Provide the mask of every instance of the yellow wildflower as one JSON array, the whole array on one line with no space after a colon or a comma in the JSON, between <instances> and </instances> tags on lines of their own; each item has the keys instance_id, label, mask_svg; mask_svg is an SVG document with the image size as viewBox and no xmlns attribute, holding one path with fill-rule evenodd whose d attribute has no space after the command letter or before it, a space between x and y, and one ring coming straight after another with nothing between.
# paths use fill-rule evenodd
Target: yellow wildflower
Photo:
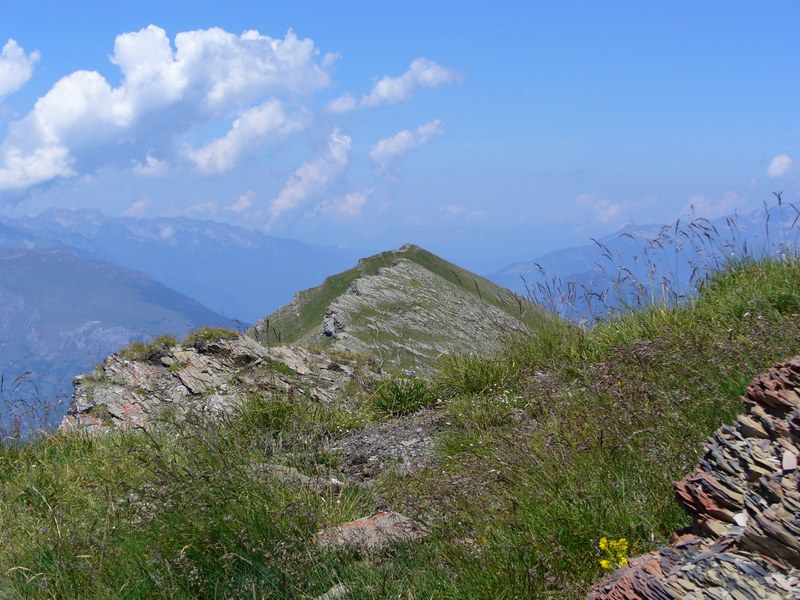
<instances>
[{"instance_id":1,"label":"yellow wildflower","mask_svg":"<svg viewBox=\"0 0 800 600\"><path fill-rule=\"evenodd\" d=\"M628 542L626 538L621 538L617 540L610 540L603 536L598 543L598 548L605 554L605 558L599 561L602 569L613 569L624 566L628 564L627 551L628 553Z\"/></svg>"}]
</instances>

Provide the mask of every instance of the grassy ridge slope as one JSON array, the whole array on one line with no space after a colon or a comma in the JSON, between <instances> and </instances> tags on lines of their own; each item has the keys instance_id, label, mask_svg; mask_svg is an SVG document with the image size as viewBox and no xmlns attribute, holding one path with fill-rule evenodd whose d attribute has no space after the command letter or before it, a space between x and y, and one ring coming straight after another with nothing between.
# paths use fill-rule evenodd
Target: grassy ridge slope
<instances>
[{"instance_id":1,"label":"grassy ridge slope","mask_svg":"<svg viewBox=\"0 0 800 600\"><path fill-rule=\"evenodd\" d=\"M775 362L800 352L800 261L788 260L738 262L714 277L693 302L674 308L655 306L586 330L557 320L510 345L505 354L488 360L466 355L447 357L436 379L422 383L432 393L423 395L442 417L433 461L424 469L403 475L380 473L368 488L348 481L339 495L321 494L266 476L252 465L283 462L311 475L336 475L339 461L324 442L366 422L388 420L387 413L376 409L375 393L352 391L344 405L323 406L303 396L254 396L238 417L217 424L200 420L163 433L121 433L95 438L60 432L24 446L0 448L0 594L4 597L122 598L193 597L314 598L342 581L356 598L397 598L581 597L602 574L597 543L601 536L629 539L631 555L656 547L686 522L672 499L672 482L693 468L705 436L743 410L738 399L751 378ZM366 559L358 553L323 551L310 540L320 527L369 514L378 503L427 521L431 531L426 542L397 547L380 559Z\"/></svg>"},{"instance_id":2,"label":"grassy ridge slope","mask_svg":"<svg viewBox=\"0 0 800 600\"><path fill-rule=\"evenodd\" d=\"M399 258L405 258L425 268L485 303L495 307L516 318L524 311L533 308L513 293L481 277L463 269L415 245L408 244L397 250L387 251L360 260L357 266L327 278L317 287L298 292L292 302L261 321L250 331L263 343L293 343L321 326L327 307L338 297L347 292L351 283L360 277L374 275L382 268L389 267Z\"/></svg>"}]
</instances>

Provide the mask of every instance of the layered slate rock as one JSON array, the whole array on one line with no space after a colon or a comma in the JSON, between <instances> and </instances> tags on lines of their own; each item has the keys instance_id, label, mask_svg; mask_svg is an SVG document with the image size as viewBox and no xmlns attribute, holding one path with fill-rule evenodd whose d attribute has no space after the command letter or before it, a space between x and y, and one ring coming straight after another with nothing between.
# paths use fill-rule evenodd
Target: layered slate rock
<instances>
[{"instance_id":1,"label":"layered slate rock","mask_svg":"<svg viewBox=\"0 0 800 600\"><path fill-rule=\"evenodd\" d=\"M691 474L676 484L676 499L692 518L691 530L674 538L670 546L634 559L593 588L588 598L600 600L733 598L746 600L800 598L800 482L797 463L800 452L800 356L759 375L748 388L744 401L750 410L733 425L721 427L707 443L700 463Z\"/></svg>"},{"instance_id":2,"label":"layered slate rock","mask_svg":"<svg viewBox=\"0 0 800 600\"><path fill-rule=\"evenodd\" d=\"M127 358L124 351L111 356L92 373L75 378L74 391L69 409L61 424L62 429L77 428L94 431L112 427L147 427L165 416L179 420L193 412L214 416L229 413L240 406L250 392L266 391L309 396L312 400L328 404L338 399L349 381L356 377L356 367L343 361L336 362L328 355L297 348L280 347L269 348L248 337L241 336L234 339L222 339L191 344L176 345L157 354L133 360ZM384 374L370 371L358 375L380 379Z\"/></svg>"}]
</instances>

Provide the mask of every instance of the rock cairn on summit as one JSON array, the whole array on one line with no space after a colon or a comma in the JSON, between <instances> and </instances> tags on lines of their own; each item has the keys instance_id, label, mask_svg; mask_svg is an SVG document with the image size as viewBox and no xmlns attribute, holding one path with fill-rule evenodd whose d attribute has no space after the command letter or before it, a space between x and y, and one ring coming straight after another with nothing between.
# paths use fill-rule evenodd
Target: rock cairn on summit
<instances>
[{"instance_id":1,"label":"rock cairn on summit","mask_svg":"<svg viewBox=\"0 0 800 600\"><path fill-rule=\"evenodd\" d=\"M798 474L798 456L800 452L800 356L756 378L748 388L744 401L750 410L732 426L722 426L706 444L704 456L693 472L675 485L677 500L692 518L693 524L689 531L674 535L671 545L634 559L594 587L588 596L589 600L680 599L725 598L754 600L800 598L800 490Z\"/></svg>"}]
</instances>

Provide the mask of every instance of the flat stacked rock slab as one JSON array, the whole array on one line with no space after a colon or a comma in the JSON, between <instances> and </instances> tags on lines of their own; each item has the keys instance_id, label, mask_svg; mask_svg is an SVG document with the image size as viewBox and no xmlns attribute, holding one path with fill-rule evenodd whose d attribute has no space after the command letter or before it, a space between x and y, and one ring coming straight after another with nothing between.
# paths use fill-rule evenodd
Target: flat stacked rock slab
<instances>
[{"instance_id":1,"label":"flat stacked rock slab","mask_svg":"<svg viewBox=\"0 0 800 600\"><path fill-rule=\"evenodd\" d=\"M746 600L800 598L800 482L797 463L800 452L800 356L759 375L748 388L744 401L750 410L732 426L723 426L707 441L703 458L693 472L676 485L676 499L692 518L693 525L690 532L675 537L670 545L635 559L593 587L588 599L633 600L726 598Z\"/></svg>"},{"instance_id":2,"label":"flat stacked rock slab","mask_svg":"<svg viewBox=\"0 0 800 600\"><path fill-rule=\"evenodd\" d=\"M77 377L74 381L74 392L69 409L61 424L62 430L77 429L92 432L104 431L110 428L145 428L157 423L167 414L179 421L193 412L212 416L227 414L241 406L250 392L264 391L307 396L314 401L329 404L339 399L350 381L359 377L384 378L385 374L367 369L358 376L356 366L343 362L335 362L329 355L311 352L301 348L277 347L269 348L246 336L191 344L178 344L154 356L129 359L124 351L112 355L91 374Z\"/></svg>"}]
</instances>

